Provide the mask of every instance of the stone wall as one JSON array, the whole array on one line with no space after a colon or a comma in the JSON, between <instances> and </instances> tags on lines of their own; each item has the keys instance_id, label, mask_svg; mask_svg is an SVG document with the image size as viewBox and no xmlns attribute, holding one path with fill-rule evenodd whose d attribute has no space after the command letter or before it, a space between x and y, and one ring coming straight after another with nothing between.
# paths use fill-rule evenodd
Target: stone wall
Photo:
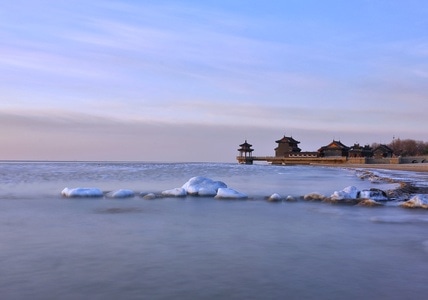
<instances>
[{"instance_id":1,"label":"stone wall","mask_svg":"<svg viewBox=\"0 0 428 300\"><path fill-rule=\"evenodd\" d=\"M400 163L428 163L428 156L414 156L410 157L401 157L400 159Z\"/></svg>"},{"instance_id":2,"label":"stone wall","mask_svg":"<svg viewBox=\"0 0 428 300\"><path fill-rule=\"evenodd\" d=\"M393 157L391 158L367 158L366 163L369 164L398 164L402 163L400 157Z\"/></svg>"},{"instance_id":3,"label":"stone wall","mask_svg":"<svg viewBox=\"0 0 428 300\"><path fill-rule=\"evenodd\" d=\"M354 164L366 164L367 162L367 158L363 157L349 157L347 161L347 163Z\"/></svg>"}]
</instances>

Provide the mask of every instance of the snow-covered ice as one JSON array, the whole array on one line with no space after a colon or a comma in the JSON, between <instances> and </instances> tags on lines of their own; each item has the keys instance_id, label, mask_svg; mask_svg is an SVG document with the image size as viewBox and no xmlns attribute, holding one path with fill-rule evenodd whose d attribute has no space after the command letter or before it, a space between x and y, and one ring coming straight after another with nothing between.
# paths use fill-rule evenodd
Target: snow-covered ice
<instances>
[{"instance_id":1,"label":"snow-covered ice","mask_svg":"<svg viewBox=\"0 0 428 300\"><path fill-rule=\"evenodd\" d=\"M171 189L162 191L162 195L165 196L179 197L183 197L187 195L186 190L183 188L175 188Z\"/></svg>"},{"instance_id":2,"label":"snow-covered ice","mask_svg":"<svg viewBox=\"0 0 428 300\"><path fill-rule=\"evenodd\" d=\"M349 186L340 191L336 191L332 194L330 198L334 201L337 200L343 200L348 199L346 200L353 199L357 199L359 195L360 191L354 186Z\"/></svg>"},{"instance_id":3,"label":"snow-covered ice","mask_svg":"<svg viewBox=\"0 0 428 300\"><path fill-rule=\"evenodd\" d=\"M381 190L377 189L370 189L368 190L362 190L360 193L359 198L366 199L368 199L376 201L384 201L388 200L388 198L385 192Z\"/></svg>"},{"instance_id":4,"label":"snow-covered ice","mask_svg":"<svg viewBox=\"0 0 428 300\"><path fill-rule=\"evenodd\" d=\"M244 199L248 197L247 195L237 191L231 188L219 188L216 196L215 197L215 198L228 199Z\"/></svg>"},{"instance_id":5,"label":"snow-covered ice","mask_svg":"<svg viewBox=\"0 0 428 300\"><path fill-rule=\"evenodd\" d=\"M204 195L202 196L212 195L212 196L216 195L219 188L227 188L227 186L224 182L220 181L215 181L209 178L199 176L190 179L181 187L188 193L186 194L195 195Z\"/></svg>"},{"instance_id":6,"label":"snow-covered ice","mask_svg":"<svg viewBox=\"0 0 428 300\"><path fill-rule=\"evenodd\" d=\"M118 189L120 190L112 191L106 194L106 197L113 198L130 198L135 196L135 195L134 191L126 189Z\"/></svg>"},{"instance_id":7,"label":"snow-covered ice","mask_svg":"<svg viewBox=\"0 0 428 300\"><path fill-rule=\"evenodd\" d=\"M62 196L67 197L103 197L103 193L100 189L96 188L64 188L61 193Z\"/></svg>"}]
</instances>

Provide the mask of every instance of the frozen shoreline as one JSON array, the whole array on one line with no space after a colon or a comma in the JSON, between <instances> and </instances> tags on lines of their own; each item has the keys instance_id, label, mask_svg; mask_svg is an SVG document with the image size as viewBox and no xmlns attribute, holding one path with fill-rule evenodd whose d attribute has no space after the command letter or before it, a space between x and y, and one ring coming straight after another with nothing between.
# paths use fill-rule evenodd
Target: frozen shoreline
<instances>
[{"instance_id":1,"label":"frozen shoreline","mask_svg":"<svg viewBox=\"0 0 428 300\"><path fill-rule=\"evenodd\" d=\"M404 171L417 172L428 172L428 163L417 163L413 164L357 164L335 165L325 165L323 166L336 167L346 168L357 169L371 169L392 170Z\"/></svg>"}]
</instances>

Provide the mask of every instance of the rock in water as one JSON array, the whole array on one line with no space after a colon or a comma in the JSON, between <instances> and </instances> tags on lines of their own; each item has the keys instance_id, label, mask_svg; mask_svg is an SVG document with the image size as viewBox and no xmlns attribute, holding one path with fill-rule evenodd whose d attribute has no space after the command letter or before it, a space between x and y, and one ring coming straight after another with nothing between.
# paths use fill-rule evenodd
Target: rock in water
<instances>
[{"instance_id":1,"label":"rock in water","mask_svg":"<svg viewBox=\"0 0 428 300\"><path fill-rule=\"evenodd\" d=\"M141 195L143 199L150 200L156 199L156 195L153 193L147 193L149 194L145 194Z\"/></svg>"},{"instance_id":2,"label":"rock in water","mask_svg":"<svg viewBox=\"0 0 428 300\"><path fill-rule=\"evenodd\" d=\"M275 193L271 195L267 200L271 202L278 202L282 201L282 197L279 194Z\"/></svg>"},{"instance_id":3,"label":"rock in water","mask_svg":"<svg viewBox=\"0 0 428 300\"><path fill-rule=\"evenodd\" d=\"M361 201L356 205L361 206L374 207L379 206L383 206L383 204L371 199L365 199Z\"/></svg>"},{"instance_id":4,"label":"rock in water","mask_svg":"<svg viewBox=\"0 0 428 300\"><path fill-rule=\"evenodd\" d=\"M401 207L410 208L421 208L428 209L428 195L423 194L419 194L414 196L409 200L404 202L400 205Z\"/></svg>"},{"instance_id":5,"label":"rock in water","mask_svg":"<svg viewBox=\"0 0 428 300\"><path fill-rule=\"evenodd\" d=\"M294 202L298 200L294 199L296 198L290 195L288 197L287 195L286 201L290 202Z\"/></svg>"},{"instance_id":6,"label":"rock in water","mask_svg":"<svg viewBox=\"0 0 428 300\"><path fill-rule=\"evenodd\" d=\"M327 198L323 195L319 193L313 192L305 195L304 196L304 200L313 201L322 201L326 199Z\"/></svg>"}]
</instances>

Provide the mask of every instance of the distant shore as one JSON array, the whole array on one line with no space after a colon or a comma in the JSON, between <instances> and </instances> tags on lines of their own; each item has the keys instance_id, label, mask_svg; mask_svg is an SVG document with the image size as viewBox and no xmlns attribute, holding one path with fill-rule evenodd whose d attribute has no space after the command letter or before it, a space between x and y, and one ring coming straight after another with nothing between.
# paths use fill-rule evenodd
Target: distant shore
<instances>
[{"instance_id":1,"label":"distant shore","mask_svg":"<svg viewBox=\"0 0 428 300\"><path fill-rule=\"evenodd\" d=\"M402 171L423 172L428 172L428 163L412 163L410 164L339 164L335 165L331 164L330 165L326 164L324 166L336 167L349 168L353 168L374 169L378 169L395 170Z\"/></svg>"}]
</instances>

